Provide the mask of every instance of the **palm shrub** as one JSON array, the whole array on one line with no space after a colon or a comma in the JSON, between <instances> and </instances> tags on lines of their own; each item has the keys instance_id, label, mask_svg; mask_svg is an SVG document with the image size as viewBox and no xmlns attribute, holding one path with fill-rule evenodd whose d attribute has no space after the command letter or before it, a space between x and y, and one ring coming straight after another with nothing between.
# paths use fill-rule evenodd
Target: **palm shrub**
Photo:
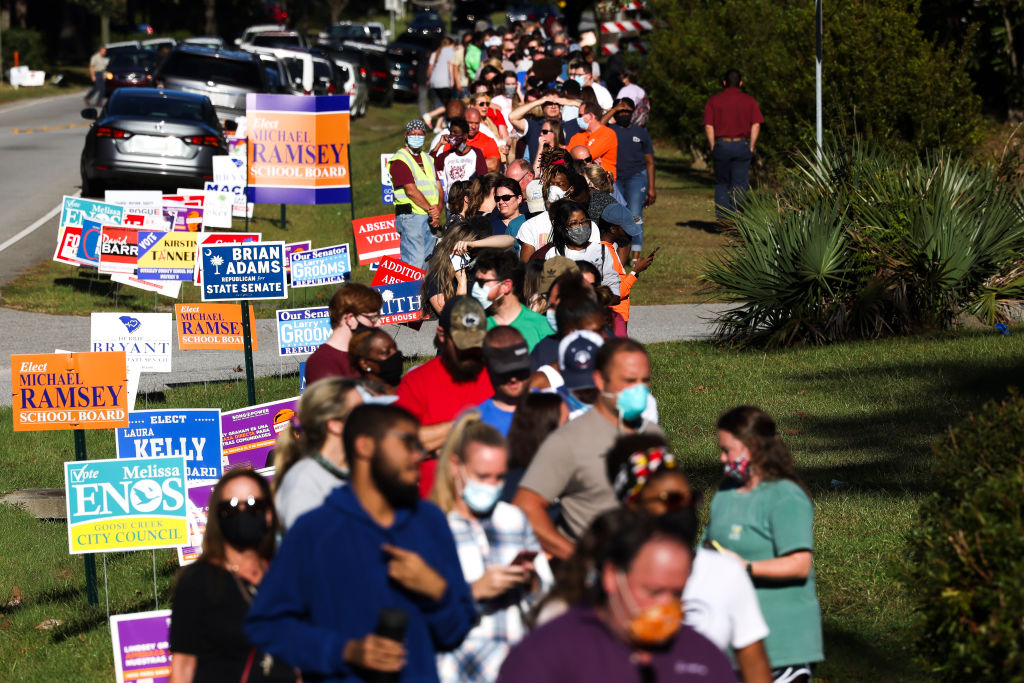
<instances>
[{"instance_id":1,"label":"palm shrub","mask_svg":"<svg viewBox=\"0 0 1024 683\"><path fill-rule=\"evenodd\" d=\"M813 155L799 155L781 191L748 193L742 213L733 216L734 240L724 253L706 266L702 276L717 297L739 304L718 317L717 337L734 345L819 343L948 328L961 311L973 312L991 323L1006 316L1005 303L1024 296L1024 270L1020 258L1024 250L1024 227L1019 193L1000 183L989 167L976 167L946 152L920 159L856 141L847 148L830 147L819 162Z\"/></svg>"}]
</instances>

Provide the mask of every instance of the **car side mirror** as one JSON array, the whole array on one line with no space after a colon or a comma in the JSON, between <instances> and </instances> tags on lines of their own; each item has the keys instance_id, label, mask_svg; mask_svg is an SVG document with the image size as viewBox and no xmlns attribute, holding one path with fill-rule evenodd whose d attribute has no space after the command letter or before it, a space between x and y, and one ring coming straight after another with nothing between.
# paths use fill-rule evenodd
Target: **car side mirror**
<instances>
[{"instance_id":1,"label":"car side mirror","mask_svg":"<svg viewBox=\"0 0 1024 683\"><path fill-rule=\"evenodd\" d=\"M224 120L223 128L225 132L229 133L233 133L237 131L238 125L236 121L231 119Z\"/></svg>"},{"instance_id":2,"label":"car side mirror","mask_svg":"<svg viewBox=\"0 0 1024 683\"><path fill-rule=\"evenodd\" d=\"M96 108L89 107L81 110L81 117L85 119L92 120L96 120L98 117L98 113Z\"/></svg>"}]
</instances>

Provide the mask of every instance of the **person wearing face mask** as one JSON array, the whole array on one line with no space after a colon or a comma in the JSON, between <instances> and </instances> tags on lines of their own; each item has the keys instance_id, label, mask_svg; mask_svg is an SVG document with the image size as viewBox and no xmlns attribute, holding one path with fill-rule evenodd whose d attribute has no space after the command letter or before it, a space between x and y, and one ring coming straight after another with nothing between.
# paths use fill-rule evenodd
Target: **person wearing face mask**
<instances>
[{"instance_id":1,"label":"person wearing face mask","mask_svg":"<svg viewBox=\"0 0 1024 683\"><path fill-rule=\"evenodd\" d=\"M587 147L590 151L592 159L610 173L614 180L617 176L618 140L614 132L601 122L604 112L602 108L589 102L583 102L580 107L577 122L581 131L570 138L567 147L571 149L579 145Z\"/></svg>"},{"instance_id":2,"label":"person wearing face mask","mask_svg":"<svg viewBox=\"0 0 1024 683\"><path fill-rule=\"evenodd\" d=\"M328 308L332 331L330 337L307 358L305 369L305 380L308 385L326 377L339 376L356 378L359 374L350 366L348 352L351 339L354 332L361 329L374 327L378 324L383 301L379 292L365 285L354 283L346 283L335 292L330 301Z\"/></svg>"},{"instance_id":3,"label":"person wearing face mask","mask_svg":"<svg viewBox=\"0 0 1024 683\"><path fill-rule=\"evenodd\" d=\"M564 256L576 261L586 261L592 263L601 274L601 280L598 284L608 287L614 296L619 297L621 281L614 267L614 258L609 247L600 241L600 233L596 224L587 214L588 207L569 199L561 199L551 205L548 212L552 222L551 241L536 251L530 258L544 260L558 256ZM578 183L586 184L581 177L574 174L574 189ZM599 217L601 213L594 213Z\"/></svg>"},{"instance_id":4,"label":"person wearing face mask","mask_svg":"<svg viewBox=\"0 0 1024 683\"><path fill-rule=\"evenodd\" d=\"M466 109L465 117L468 129L467 144L481 151L484 156L488 171L498 171L500 163L500 154L498 146L494 139L483 132L483 118L478 108L473 105Z\"/></svg>"},{"instance_id":5,"label":"person wearing face mask","mask_svg":"<svg viewBox=\"0 0 1024 683\"><path fill-rule=\"evenodd\" d=\"M391 335L380 328L359 331L353 335L349 349L350 363L363 379L379 388L379 393L386 395L393 395L401 379L405 359Z\"/></svg>"},{"instance_id":6,"label":"person wearing face mask","mask_svg":"<svg viewBox=\"0 0 1024 683\"><path fill-rule=\"evenodd\" d=\"M449 120L449 133L441 136L431 153L442 182L446 195L455 182L466 181L485 175L488 171L483 153L478 149L468 144L468 125L464 117L458 116Z\"/></svg>"},{"instance_id":7,"label":"person wearing face mask","mask_svg":"<svg viewBox=\"0 0 1024 683\"><path fill-rule=\"evenodd\" d=\"M814 663L824 660L820 609L817 598L813 560L813 505L796 471L791 454L780 438L774 420L760 408L740 405L722 414L716 424L724 478L712 501L710 517L701 542L738 562L753 581L762 612L770 630L765 643L774 681L805 682L812 680Z\"/></svg>"},{"instance_id":8,"label":"person wearing face mask","mask_svg":"<svg viewBox=\"0 0 1024 683\"><path fill-rule=\"evenodd\" d=\"M523 616L553 582L550 567L530 526L520 509L500 500L508 462L507 445L499 432L481 420L478 413L471 411L459 418L442 450L438 475L430 497L447 515L465 580L469 583L479 616L477 623L456 650L437 656L438 676L443 683L488 683L494 681L510 648L527 634Z\"/></svg>"},{"instance_id":9,"label":"person wearing face mask","mask_svg":"<svg viewBox=\"0 0 1024 683\"><path fill-rule=\"evenodd\" d=\"M393 155L388 164L388 171L394 191L395 227L401 238L401 261L422 269L436 241L433 232L440 230L440 220L444 191L432 158L425 147L426 123L416 118L405 126L405 145Z\"/></svg>"},{"instance_id":10,"label":"person wearing face mask","mask_svg":"<svg viewBox=\"0 0 1024 683\"><path fill-rule=\"evenodd\" d=\"M604 471L604 455L620 435L633 432L664 434L657 425L642 418L649 394L650 362L643 344L628 338L607 340L596 354L593 379L597 395L593 408L567 423L546 439L526 472L513 501L524 511L546 552L563 560L572 554L575 542L595 517L602 512L618 505ZM562 514L557 528L547 515L548 503L557 498L561 500Z\"/></svg>"},{"instance_id":11,"label":"person wearing face mask","mask_svg":"<svg viewBox=\"0 0 1024 683\"><path fill-rule=\"evenodd\" d=\"M646 128L631 125L635 107L632 100L627 97L617 100L615 106L605 114L601 123L615 122L610 127L617 137L618 149L617 162L618 176L614 185L625 199L630 213L642 223L643 211L645 207L653 205L656 199L654 158L652 141ZM632 241L631 260L635 261L639 256L642 249L642 233Z\"/></svg>"},{"instance_id":12,"label":"person wearing face mask","mask_svg":"<svg viewBox=\"0 0 1024 683\"><path fill-rule=\"evenodd\" d=\"M613 100L611 93L602 85L594 79L592 67L586 62L582 60L576 60L569 64L568 69L568 74L571 79L578 83L581 89L588 87L592 88L597 99L598 106L603 109L612 108Z\"/></svg>"},{"instance_id":13,"label":"person wearing face mask","mask_svg":"<svg viewBox=\"0 0 1024 683\"><path fill-rule=\"evenodd\" d=\"M517 329L507 326L498 326L489 330L484 340L483 351L485 365L494 387L494 396L476 406L482 420L499 431L503 437L507 437L510 429L515 411L520 400L529 388L528 382L531 372L531 361L526 341Z\"/></svg>"},{"instance_id":14,"label":"person wearing face mask","mask_svg":"<svg viewBox=\"0 0 1024 683\"><path fill-rule=\"evenodd\" d=\"M182 569L175 583L168 646L172 654L170 680L177 682L227 681L244 680L294 682L299 677L293 668L254 647L243 632L244 619L274 555L278 522L268 482L253 470L238 467L224 474L213 488L209 501L209 513L200 556L196 562Z\"/></svg>"},{"instance_id":15,"label":"person wearing face mask","mask_svg":"<svg viewBox=\"0 0 1024 683\"><path fill-rule=\"evenodd\" d=\"M274 486L275 502L282 526L286 530L303 514L319 506L331 491L347 481L349 469L342 444L341 436L345 421L353 408L363 402L357 388L358 380L333 377L320 380L307 387L298 403L297 418L292 420L278 436L274 449Z\"/></svg>"},{"instance_id":16,"label":"person wearing face mask","mask_svg":"<svg viewBox=\"0 0 1024 683\"><path fill-rule=\"evenodd\" d=\"M736 679L725 655L710 641L682 622L681 595L691 572L694 525L668 516L656 517L621 507L606 513L594 522L606 532L603 537L594 537L589 556L581 559L574 572L559 573L556 589L576 598L567 612L537 628L510 652L498 676L499 683L568 683L598 681L634 682L659 681L730 683Z\"/></svg>"},{"instance_id":17,"label":"person wearing face mask","mask_svg":"<svg viewBox=\"0 0 1024 683\"><path fill-rule=\"evenodd\" d=\"M530 350L542 339L554 333L545 317L523 306L519 298L522 284L522 266L509 250L485 249L478 252L470 295L482 305L487 315L487 329L492 329L500 325L509 325L522 334Z\"/></svg>"},{"instance_id":18,"label":"person wearing face mask","mask_svg":"<svg viewBox=\"0 0 1024 683\"><path fill-rule=\"evenodd\" d=\"M571 171L567 166L564 158L558 158L551 152L552 160L545 169L540 180L544 210L537 212L521 225L516 237L520 245L520 261L528 262L536 252L550 241L552 228L550 216L547 209L556 201L565 196L566 191L572 187L569 175Z\"/></svg>"}]
</instances>

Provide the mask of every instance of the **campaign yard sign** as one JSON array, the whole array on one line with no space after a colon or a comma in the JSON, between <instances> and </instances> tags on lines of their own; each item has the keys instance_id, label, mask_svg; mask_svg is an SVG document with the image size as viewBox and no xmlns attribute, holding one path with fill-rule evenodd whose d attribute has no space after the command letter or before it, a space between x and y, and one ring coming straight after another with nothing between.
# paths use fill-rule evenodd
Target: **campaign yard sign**
<instances>
[{"instance_id":1,"label":"campaign yard sign","mask_svg":"<svg viewBox=\"0 0 1024 683\"><path fill-rule=\"evenodd\" d=\"M172 368L172 319L170 313L108 313L92 312L91 317L91 351L122 351L126 353L128 366L135 368L142 372L170 372Z\"/></svg>"},{"instance_id":2,"label":"campaign yard sign","mask_svg":"<svg viewBox=\"0 0 1024 683\"><path fill-rule=\"evenodd\" d=\"M237 244L251 242L260 242L262 238L262 233L209 232L197 235L197 248L201 249L203 245L214 244ZM197 259L194 268L193 281L197 286L201 284L202 280L200 264Z\"/></svg>"},{"instance_id":3,"label":"campaign yard sign","mask_svg":"<svg viewBox=\"0 0 1024 683\"><path fill-rule=\"evenodd\" d=\"M61 263L77 267L81 265L77 258L78 247L82 230L81 226L63 226L59 232L58 241L52 260Z\"/></svg>"},{"instance_id":4,"label":"campaign yard sign","mask_svg":"<svg viewBox=\"0 0 1024 683\"><path fill-rule=\"evenodd\" d=\"M219 409L132 410L129 414L129 427L115 430L116 456L120 459L138 458L145 459L173 456L183 456L186 466L186 479L190 481L199 480L218 480L223 472L221 456L221 422Z\"/></svg>"},{"instance_id":5,"label":"campaign yard sign","mask_svg":"<svg viewBox=\"0 0 1024 683\"><path fill-rule=\"evenodd\" d=\"M381 259L370 286L387 285L424 279L426 271L407 264L394 257L389 256Z\"/></svg>"},{"instance_id":6,"label":"campaign yard sign","mask_svg":"<svg viewBox=\"0 0 1024 683\"><path fill-rule=\"evenodd\" d=\"M384 256L393 256L397 257L400 253L400 237L395 227L395 214L386 214L367 218L358 219L352 223L356 251L360 266L379 262Z\"/></svg>"},{"instance_id":7,"label":"campaign yard sign","mask_svg":"<svg viewBox=\"0 0 1024 683\"><path fill-rule=\"evenodd\" d=\"M392 180L388 171L388 167L392 154L389 153L380 155L381 178L382 204L394 204L394 189L391 184Z\"/></svg>"},{"instance_id":8,"label":"campaign yard sign","mask_svg":"<svg viewBox=\"0 0 1024 683\"><path fill-rule=\"evenodd\" d=\"M137 278L144 280L170 280L186 282L192 282L196 255L197 233L166 231L139 231Z\"/></svg>"},{"instance_id":9,"label":"campaign yard sign","mask_svg":"<svg viewBox=\"0 0 1024 683\"><path fill-rule=\"evenodd\" d=\"M107 274L124 273L130 274L135 272L138 256L138 238L139 228L133 227L103 226L100 234L99 251L99 272Z\"/></svg>"},{"instance_id":10,"label":"campaign yard sign","mask_svg":"<svg viewBox=\"0 0 1024 683\"><path fill-rule=\"evenodd\" d=\"M141 216L144 227L155 229L164 227L164 221L162 215L162 193L158 190L105 190L105 199L106 203L119 205L125 207L127 213L137 216ZM128 224L128 216L126 215L124 224Z\"/></svg>"},{"instance_id":11,"label":"campaign yard sign","mask_svg":"<svg viewBox=\"0 0 1024 683\"><path fill-rule=\"evenodd\" d=\"M297 251L291 255L291 287L309 287L344 282L351 277L351 265L348 243L306 251Z\"/></svg>"},{"instance_id":12,"label":"campaign yard sign","mask_svg":"<svg viewBox=\"0 0 1024 683\"><path fill-rule=\"evenodd\" d=\"M349 203L351 199L350 175L348 167L350 124L348 96L307 96L264 94L249 94L246 98L246 116L248 135L247 170L248 199L254 203L305 204Z\"/></svg>"},{"instance_id":13,"label":"campaign yard sign","mask_svg":"<svg viewBox=\"0 0 1024 683\"><path fill-rule=\"evenodd\" d=\"M311 248L311 241L309 240L291 243L286 243L285 248L285 263L286 271L290 272L291 260L291 256L296 253L309 251Z\"/></svg>"},{"instance_id":14,"label":"campaign yard sign","mask_svg":"<svg viewBox=\"0 0 1024 683\"><path fill-rule=\"evenodd\" d=\"M179 456L161 458L125 460L117 459L65 462L66 504L69 550L71 554L117 551L142 550L179 547L187 543L186 472L185 459Z\"/></svg>"},{"instance_id":15,"label":"campaign yard sign","mask_svg":"<svg viewBox=\"0 0 1024 683\"><path fill-rule=\"evenodd\" d=\"M11 356L13 421L15 431L25 431L114 428L128 426L128 385L125 352L65 353L23 355L15 354Z\"/></svg>"},{"instance_id":16,"label":"campaign yard sign","mask_svg":"<svg viewBox=\"0 0 1024 683\"><path fill-rule=\"evenodd\" d=\"M274 463L267 463L268 455L273 448L278 434L288 427L294 417L298 396L292 398L222 413L222 441L225 470L241 466L250 467L258 470Z\"/></svg>"},{"instance_id":17,"label":"campaign yard sign","mask_svg":"<svg viewBox=\"0 0 1024 683\"><path fill-rule=\"evenodd\" d=\"M151 291L161 295L175 299L180 295L181 281L140 280L135 274L128 274L114 274L110 276L111 281L147 291Z\"/></svg>"},{"instance_id":18,"label":"campaign yard sign","mask_svg":"<svg viewBox=\"0 0 1024 683\"><path fill-rule=\"evenodd\" d=\"M80 237L75 257L81 265L98 267L99 263L100 238L103 224L99 222L87 219L83 219L81 227Z\"/></svg>"},{"instance_id":19,"label":"campaign yard sign","mask_svg":"<svg viewBox=\"0 0 1024 683\"><path fill-rule=\"evenodd\" d=\"M197 232L202 232L204 225L204 208L200 207L184 206L170 206L164 205L163 212L164 217L171 225L170 229L174 231Z\"/></svg>"},{"instance_id":20,"label":"campaign yard sign","mask_svg":"<svg viewBox=\"0 0 1024 683\"><path fill-rule=\"evenodd\" d=\"M421 294L422 280L412 280L414 281L402 282L372 287L381 294L383 304L380 313L380 325L412 322L421 320L423 316Z\"/></svg>"},{"instance_id":21,"label":"campaign yard sign","mask_svg":"<svg viewBox=\"0 0 1024 683\"><path fill-rule=\"evenodd\" d=\"M200 250L201 276L201 301L234 301L248 299L287 299L287 280L284 264L284 241L237 245L206 245Z\"/></svg>"},{"instance_id":22,"label":"campaign yard sign","mask_svg":"<svg viewBox=\"0 0 1024 683\"><path fill-rule=\"evenodd\" d=\"M332 331L329 312L327 307L315 307L313 308L285 309L277 311L277 325L279 352L280 356L308 354L327 341Z\"/></svg>"},{"instance_id":23,"label":"campaign yard sign","mask_svg":"<svg viewBox=\"0 0 1024 683\"><path fill-rule=\"evenodd\" d=\"M236 304L175 304L175 316L179 350L244 350L241 307ZM256 325L250 326L252 350L258 350L258 343ZM254 308L249 306L250 321L255 321Z\"/></svg>"},{"instance_id":24,"label":"campaign yard sign","mask_svg":"<svg viewBox=\"0 0 1024 683\"><path fill-rule=\"evenodd\" d=\"M125 207L110 203L90 200L76 197L64 196L59 226L81 227L85 219L101 223L118 225L122 224L126 211Z\"/></svg>"},{"instance_id":25,"label":"campaign yard sign","mask_svg":"<svg viewBox=\"0 0 1024 683\"><path fill-rule=\"evenodd\" d=\"M169 628L172 610L156 610L145 612L110 616L110 623L114 660L116 683L163 683L169 680L171 668L171 653L169 647Z\"/></svg>"},{"instance_id":26,"label":"campaign yard sign","mask_svg":"<svg viewBox=\"0 0 1024 683\"><path fill-rule=\"evenodd\" d=\"M178 559L180 567L189 564L198 559L202 549L202 542L208 519L209 500L214 484L210 482L190 482L188 486L186 503L188 510L188 544L178 549Z\"/></svg>"}]
</instances>

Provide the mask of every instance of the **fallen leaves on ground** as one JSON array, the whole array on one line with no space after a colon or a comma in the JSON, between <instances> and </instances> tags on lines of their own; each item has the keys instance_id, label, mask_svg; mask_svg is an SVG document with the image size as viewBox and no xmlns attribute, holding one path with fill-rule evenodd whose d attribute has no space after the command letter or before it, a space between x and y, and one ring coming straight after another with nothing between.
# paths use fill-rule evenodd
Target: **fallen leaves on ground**
<instances>
[{"instance_id":1,"label":"fallen leaves on ground","mask_svg":"<svg viewBox=\"0 0 1024 683\"><path fill-rule=\"evenodd\" d=\"M51 618L52 619L47 619L35 626L35 630L49 630L58 626L62 625L62 620Z\"/></svg>"}]
</instances>

